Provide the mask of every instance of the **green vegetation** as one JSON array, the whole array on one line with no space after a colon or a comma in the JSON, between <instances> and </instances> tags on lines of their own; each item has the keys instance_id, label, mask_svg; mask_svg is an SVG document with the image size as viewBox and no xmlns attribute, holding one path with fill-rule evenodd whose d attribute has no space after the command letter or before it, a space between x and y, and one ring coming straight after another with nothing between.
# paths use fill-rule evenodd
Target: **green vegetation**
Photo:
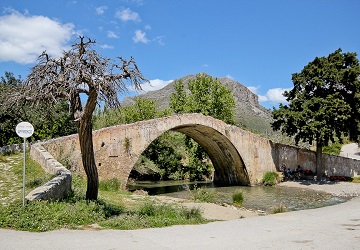
<instances>
[{"instance_id":1,"label":"green vegetation","mask_svg":"<svg viewBox=\"0 0 360 250\"><path fill-rule=\"evenodd\" d=\"M31 107L27 104L15 105L8 107L4 105L0 105L0 146L9 145L22 142L22 138L16 135L15 128L18 123L25 120L31 123L36 128L32 137L28 138L28 141L32 141L45 139L49 139L76 133L75 125L72 121L71 116L68 111L70 106L64 101L60 101L53 107L51 109L47 103L35 107ZM20 90L22 81L20 77L18 78L14 77L13 73L9 72L5 72L5 76L2 76L0 80L0 103L2 104L8 99L11 94Z\"/></svg>"},{"instance_id":2,"label":"green vegetation","mask_svg":"<svg viewBox=\"0 0 360 250\"><path fill-rule=\"evenodd\" d=\"M131 211L127 213L120 214L99 223L102 227L106 228L127 230L130 229L148 228L157 227L162 227L175 225L182 224L197 224L206 222L206 220L202 218L200 210L195 208L189 209L173 204L168 203L166 204L157 204L149 200L142 205L135 211Z\"/></svg>"},{"instance_id":3,"label":"green vegetation","mask_svg":"<svg viewBox=\"0 0 360 250\"><path fill-rule=\"evenodd\" d=\"M210 190L207 188L199 187L195 186L193 190L188 190L190 193L193 200L197 202L206 202L210 203L214 202L215 198L215 194L214 191Z\"/></svg>"},{"instance_id":4,"label":"green vegetation","mask_svg":"<svg viewBox=\"0 0 360 250\"><path fill-rule=\"evenodd\" d=\"M341 48L325 57L317 57L307 65L303 69L300 73L293 73L292 78L294 86L290 91L283 93L290 105L284 105L280 104L279 109L274 108L273 113L274 122L272 124L273 130L279 130L283 133L294 137L296 142L302 141L311 143L315 141L317 146L316 150L317 154L317 173L319 178L323 177L324 169L321 162L323 146L327 146L331 142L335 143L337 139L341 144L343 136L348 137L352 141L357 142L359 139L360 105L360 65L356 53L342 53Z\"/></svg>"},{"instance_id":5,"label":"green vegetation","mask_svg":"<svg viewBox=\"0 0 360 250\"><path fill-rule=\"evenodd\" d=\"M234 205L241 207L242 207L243 201L244 199L243 194L244 193L240 190L237 191L236 190L232 196L232 200Z\"/></svg>"},{"instance_id":6,"label":"green vegetation","mask_svg":"<svg viewBox=\"0 0 360 250\"><path fill-rule=\"evenodd\" d=\"M277 172L265 172L263 176L262 181L264 185L270 185L272 186L277 184L281 181L280 176Z\"/></svg>"},{"instance_id":7,"label":"green vegetation","mask_svg":"<svg viewBox=\"0 0 360 250\"><path fill-rule=\"evenodd\" d=\"M0 205L0 227L20 230L42 232L61 228L78 229L91 227L91 225L97 225L101 228L122 229L133 229L153 227L162 227L180 224L198 224L208 222L201 215L200 209L188 209L173 203L163 203L150 197L142 198L133 197L130 193L119 189L120 183L116 179L100 181L99 188L99 199L96 201L89 201L85 200L86 185L86 180L78 175L73 175L73 194L69 197L63 200L50 202L46 201L39 201L29 202L23 208L21 198L21 186L22 180L19 176L22 168L22 159L21 154L8 156L1 156L0 159L1 168L7 170L0 173L0 179L3 184L6 179L7 183L1 187L0 197L3 202ZM28 175L29 179L41 178L44 174L40 166L34 163L29 158L29 164ZM12 199L7 199L10 195L11 186L16 188L16 196ZM31 188L27 188L28 193Z\"/></svg>"},{"instance_id":8,"label":"green vegetation","mask_svg":"<svg viewBox=\"0 0 360 250\"><path fill-rule=\"evenodd\" d=\"M200 113L222 120L227 123L234 124L234 115L235 101L230 90L225 86L220 84L218 80L201 73L196 75L195 79L188 82L188 86L190 93L187 95L184 89L184 84L180 81L175 84L175 93L172 93L170 105L171 109L176 113Z\"/></svg>"},{"instance_id":9,"label":"green vegetation","mask_svg":"<svg viewBox=\"0 0 360 250\"><path fill-rule=\"evenodd\" d=\"M338 142L333 142L335 143L330 142L329 145L323 147L323 153L329 154L332 155L339 155L341 150L341 148L343 144L342 144Z\"/></svg>"},{"instance_id":10,"label":"green vegetation","mask_svg":"<svg viewBox=\"0 0 360 250\"><path fill-rule=\"evenodd\" d=\"M99 190L104 191L115 191L115 192L120 190L120 188L121 184L119 180L115 178L108 180L103 180L99 181Z\"/></svg>"}]
</instances>

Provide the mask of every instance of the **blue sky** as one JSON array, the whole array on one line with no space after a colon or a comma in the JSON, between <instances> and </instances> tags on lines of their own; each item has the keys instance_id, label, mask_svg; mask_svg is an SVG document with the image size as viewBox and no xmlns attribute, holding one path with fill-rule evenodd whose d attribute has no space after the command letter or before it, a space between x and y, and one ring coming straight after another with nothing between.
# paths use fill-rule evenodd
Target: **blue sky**
<instances>
[{"instance_id":1,"label":"blue sky","mask_svg":"<svg viewBox=\"0 0 360 250\"><path fill-rule=\"evenodd\" d=\"M224 0L118 0L99 1L93 0L74 1L60 0L56 1L42 0L2 0L0 4L0 77L7 70L25 78L34 64L37 57L44 50L56 57L74 42L79 35L84 35L96 40L99 44L97 50L105 56L113 58L120 56L127 58L133 56L145 77L150 80L152 86L143 85L145 91L159 89L171 81L190 74L205 72L214 77L229 77L243 84L259 96L260 104L268 108L285 101L281 93L286 89L292 88L291 74L299 71L317 56L326 56L340 47L345 51L360 53L360 27L359 23L360 1L356 0Z\"/></svg>"}]
</instances>

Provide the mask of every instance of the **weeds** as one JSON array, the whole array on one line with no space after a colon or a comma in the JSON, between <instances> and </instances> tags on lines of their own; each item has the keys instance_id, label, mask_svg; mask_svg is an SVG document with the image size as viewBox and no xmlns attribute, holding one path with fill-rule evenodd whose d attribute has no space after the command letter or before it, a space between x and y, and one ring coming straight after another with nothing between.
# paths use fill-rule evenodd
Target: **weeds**
<instances>
[{"instance_id":1,"label":"weeds","mask_svg":"<svg viewBox=\"0 0 360 250\"><path fill-rule=\"evenodd\" d=\"M99 182L99 190L106 191L113 191L115 192L119 190L121 185L119 180L115 178L108 180L103 180Z\"/></svg>"},{"instance_id":2,"label":"weeds","mask_svg":"<svg viewBox=\"0 0 360 250\"><path fill-rule=\"evenodd\" d=\"M188 189L194 201L199 202L207 202L211 203L214 202L215 198L215 193L206 188L199 187L198 189L196 185L195 185L193 190Z\"/></svg>"},{"instance_id":3,"label":"weeds","mask_svg":"<svg viewBox=\"0 0 360 250\"><path fill-rule=\"evenodd\" d=\"M232 198L233 204L237 206L242 207L243 201L244 199L243 194L241 190L238 190L237 192L236 190L232 196Z\"/></svg>"},{"instance_id":4,"label":"weeds","mask_svg":"<svg viewBox=\"0 0 360 250\"><path fill-rule=\"evenodd\" d=\"M127 230L130 229L148 228L157 227L163 227L181 224L196 224L205 223L206 221L201 215L201 211L196 208L188 209L171 203L167 204L157 204L152 201L147 201L140 207L137 210L115 216L108 220L105 220L99 223L101 227L107 228Z\"/></svg>"},{"instance_id":5,"label":"weeds","mask_svg":"<svg viewBox=\"0 0 360 250\"><path fill-rule=\"evenodd\" d=\"M278 184L280 181L280 175L276 172L265 172L263 176L263 177L262 181L264 185L270 185L272 186Z\"/></svg>"}]
</instances>

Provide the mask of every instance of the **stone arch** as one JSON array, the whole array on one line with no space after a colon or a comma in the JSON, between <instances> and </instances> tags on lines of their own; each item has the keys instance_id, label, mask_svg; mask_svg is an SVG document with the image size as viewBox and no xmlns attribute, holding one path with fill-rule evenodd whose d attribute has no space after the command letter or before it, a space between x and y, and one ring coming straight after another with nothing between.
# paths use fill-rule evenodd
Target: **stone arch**
<instances>
[{"instance_id":1,"label":"stone arch","mask_svg":"<svg viewBox=\"0 0 360 250\"><path fill-rule=\"evenodd\" d=\"M160 135L169 130L182 133L192 138L206 151L210 158L215 169L214 183L221 185L249 185L250 183L249 177L244 163L237 149L228 138L217 130L209 126L196 123L189 123L175 126L166 130L158 130L159 133L153 133L152 136L147 136L147 142L137 149L138 151L132 161L132 166L128 170L127 178L128 177L135 164L145 149ZM146 134L148 134L148 129L146 129Z\"/></svg>"}]
</instances>

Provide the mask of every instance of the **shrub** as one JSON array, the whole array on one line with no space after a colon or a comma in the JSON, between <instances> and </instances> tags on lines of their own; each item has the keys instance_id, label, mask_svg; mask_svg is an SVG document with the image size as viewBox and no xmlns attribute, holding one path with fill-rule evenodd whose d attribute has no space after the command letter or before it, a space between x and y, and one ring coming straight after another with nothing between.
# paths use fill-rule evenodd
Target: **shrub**
<instances>
[{"instance_id":1,"label":"shrub","mask_svg":"<svg viewBox=\"0 0 360 250\"><path fill-rule=\"evenodd\" d=\"M264 185L270 185L272 186L278 184L280 181L280 177L278 173L276 172L266 172L263 176L263 177L262 181Z\"/></svg>"},{"instance_id":2,"label":"shrub","mask_svg":"<svg viewBox=\"0 0 360 250\"><path fill-rule=\"evenodd\" d=\"M237 190L237 192L236 190L232 196L232 200L234 205L239 206L241 207L243 202L244 196L243 198L243 194L241 190Z\"/></svg>"}]
</instances>

